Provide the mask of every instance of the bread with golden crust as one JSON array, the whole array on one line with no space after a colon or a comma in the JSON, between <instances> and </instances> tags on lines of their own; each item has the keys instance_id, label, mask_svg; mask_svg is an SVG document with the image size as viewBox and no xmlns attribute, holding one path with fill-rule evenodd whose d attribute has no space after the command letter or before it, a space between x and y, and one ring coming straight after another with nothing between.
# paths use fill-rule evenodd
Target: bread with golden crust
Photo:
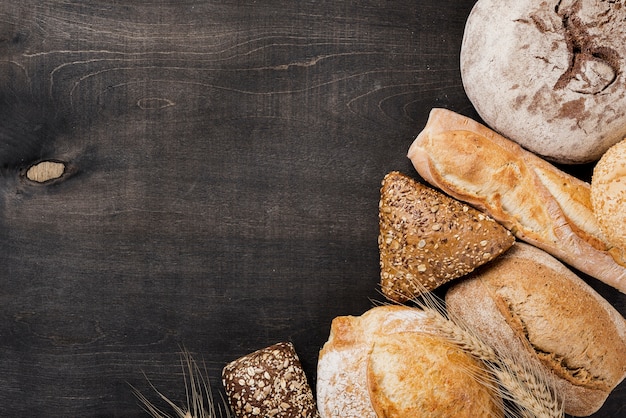
<instances>
[{"instance_id":1,"label":"bread with golden crust","mask_svg":"<svg viewBox=\"0 0 626 418\"><path fill-rule=\"evenodd\" d=\"M471 207L452 198L401 173L393 171L387 174L382 181L379 209L379 235L378 239L381 273L381 290L388 299L397 302L405 302L461 276L492 260L510 247L515 240L510 232L488 216Z\"/></svg>"},{"instance_id":2,"label":"bread with golden crust","mask_svg":"<svg viewBox=\"0 0 626 418\"><path fill-rule=\"evenodd\" d=\"M446 306L451 315L462 319L482 340L503 350L514 358L523 359L554 377L558 398L563 401L565 413L575 416L587 416L597 411L603 404L611 392L626 376L626 321L612 306L580 278L556 259L540 249L518 241L513 247L492 263L477 270L453 285L446 294Z\"/></svg>"},{"instance_id":3,"label":"bread with golden crust","mask_svg":"<svg viewBox=\"0 0 626 418\"><path fill-rule=\"evenodd\" d=\"M614 247L611 252L616 259L620 259L622 263L626 265L626 138L612 147L603 155L594 168L591 183L591 197L594 213L602 231L608 240Z\"/></svg>"},{"instance_id":4,"label":"bread with golden crust","mask_svg":"<svg viewBox=\"0 0 626 418\"><path fill-rule=\"evenodd\" d=\"M432 333L422 310L405 306L393 305L372 308L361 316L348 316L338 317L333 320L329 339L320 352L317 376L317 401L321 418L368 418L391 417L397 418L502 417L503 413L501 400L492 389L482 383L487 376L484 367L471 356L442 337Z\"/></svg>"},{"instance_id":5,"label":"bread with golden crust","mask_svg":"<svg viewBox=\"0 0 626 418\"><path fill-rule=\"evenodd\" d=\"M469 118L448 110L435 108L431 111L427 124L409 148L408 155L419 174L427 181L453 197L470 204L484 211L506 227L518 238L542 249L569 265L621 291L626 293L626 266L611 254L612 245L606 239L597 222L592 208L589 184L568 174L483 125Z\"/></svg>"}]
</instances>

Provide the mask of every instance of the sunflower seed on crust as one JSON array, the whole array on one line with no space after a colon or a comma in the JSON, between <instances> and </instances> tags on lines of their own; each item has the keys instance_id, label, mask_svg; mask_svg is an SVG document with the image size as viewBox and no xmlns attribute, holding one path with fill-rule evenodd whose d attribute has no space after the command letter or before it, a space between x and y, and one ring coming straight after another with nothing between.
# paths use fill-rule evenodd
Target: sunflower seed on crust
<instances>
[{"instance_id":1,"label":"sunflower seed on crust","mask_svg":"<svg viewBox=\"0 0 626 418\"><path fill-rule=\"evenodd\" d=\"M406 302L426 291L430 291L454 279L465 275L495 258L513 245L515 239L509 231L485 214L442 193L422 184L403 174L394 171L386 175L382 182L379 210L379 234L378 243L380 252L381 286L383 294L389 299L396 302Z\"/></svg>"}]
</instances>

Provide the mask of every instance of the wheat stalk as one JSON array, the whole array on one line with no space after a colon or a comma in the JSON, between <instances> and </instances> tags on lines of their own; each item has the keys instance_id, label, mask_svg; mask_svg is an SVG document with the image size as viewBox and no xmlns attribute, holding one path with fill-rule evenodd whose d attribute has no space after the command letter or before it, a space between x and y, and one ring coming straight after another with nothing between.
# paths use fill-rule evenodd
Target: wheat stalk
<instances>
[{"instance_id":1,"label":"wheat stalk","mask_svg":"<svg viewBox=\"0 0 626 418\"><path fill-rule=\"evenodd\" d=\"M153 390L164 403L172 409L174 416L170 415L154 405L147 397L131 385L133 392L141 403L144 410L154 418L217 418L218 416L222 418L232 418L231 410L226 406L226 402L222 399L223 410L221 406L216 410L215 404L206 372L202 373L201 369L188 351L182 349L181 354L181 366L183 370L183 377L186 394L186 404L182 407L177 405L155 387L146 376L146 379Z\"/></svg>"},{"instance_id":2,"label":"wheat stalk","mask_svg":"<svg viewBox=\"0 0 626 418\"><path fill-rule=\"evenodd\" d=\"M425 313L431 326L435 332L484 363L492 373L495 378L495 382L481 382L487 384L498 383L502 397L515 404L517 412L512 414L522 417L551 418L560 418L564 416L563 407L557 399L555 389L552 380L540 370L520 358L512 358L503 354L486 343L481 339L458 319L450 319L446 314L442 303L432 293L422 294L422 300L413 299L416 303Z\"/></svg>"}]
</instances>

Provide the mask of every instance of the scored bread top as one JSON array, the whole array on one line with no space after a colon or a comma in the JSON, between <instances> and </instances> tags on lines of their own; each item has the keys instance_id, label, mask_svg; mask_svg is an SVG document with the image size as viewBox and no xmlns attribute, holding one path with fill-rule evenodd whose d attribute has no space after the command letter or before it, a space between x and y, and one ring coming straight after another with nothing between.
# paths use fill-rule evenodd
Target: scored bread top
<instances>
[{"instance_id":1,"label":"scored bread top","mask_svg":"<svg viewBox=\"0 0 626 418\"><path fill-rule=\"evenodd\" d=\"M460 318L484 340L505 349L518 358L527 353L557 378L556 385L566 413L578 416L584 416L595 412L603 403L608 395L626 376L626 321L613 307L580 278L556 259L538 248L517 241L512 248L491 264L476 271L450 288L446 295L446 304L451 314Z\"/></svg>"},{"instance_id":2,"label":"scored bread top","mask_svg":"<svg viewBox=\"0 0 626 418\"><path fill-rule=\"evenodd\" d=\"M378 241L380 253L381 283L383 294L392 301L404 302L418 296L424 291L430 291L451 280L462 276L493 259L510 247L515 240L511 233L489 217L469 206L453 199L398 172L390 172L382 181L379 215L380 229Z\"/></svg>"}]
</instances>

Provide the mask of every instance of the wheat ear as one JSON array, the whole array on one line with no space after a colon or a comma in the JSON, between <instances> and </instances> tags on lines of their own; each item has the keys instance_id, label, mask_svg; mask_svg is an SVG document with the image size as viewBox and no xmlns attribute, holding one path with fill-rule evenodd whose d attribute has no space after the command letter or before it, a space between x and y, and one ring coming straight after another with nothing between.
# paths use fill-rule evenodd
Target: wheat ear
<instances>
[{"instance_id":1,"label":"wheat ear","mask_svg":"<svg viewBox=\"0 0 626 418\"><path fill-rule=\"evenodd\" d=\"M141 403L144 410L154 418L217 418L218 416L222 418L232 418L231 410L226 406L226 403L222 397L222 407L216 408L208 379L206 371L203 374L199 366L187 350L181 350L181 366L183 370L183 376L186 394L186 405L181 407L177 405L161 392L146 378L150 386L162 401L173 410L174 416L170 415L154 405L147 397L131 385L133 392Z\"/></svg>"},{"instance_id":2,"label":"wheat ear","mask_svg":"<svg viewBox=\"0 0 626 418\"><path fill-rule=\"evenodd\" d=\"M512 358L503 354L486 343L473 332L460 319L450 319L446 313L442 302L437 299L435 295L428 293L422 295L421 299L413 301L425 312L430 324L437 333L476 358L483 361L493 374L501 389L503 398L515 404L517 411L516 415L523 417L550 418L562 418L564 414L562 406L556 397L553 383L550 378L521 358ZM482 382L486 384L492 384L495 382Z\"/></svg>"}]
</instances>

